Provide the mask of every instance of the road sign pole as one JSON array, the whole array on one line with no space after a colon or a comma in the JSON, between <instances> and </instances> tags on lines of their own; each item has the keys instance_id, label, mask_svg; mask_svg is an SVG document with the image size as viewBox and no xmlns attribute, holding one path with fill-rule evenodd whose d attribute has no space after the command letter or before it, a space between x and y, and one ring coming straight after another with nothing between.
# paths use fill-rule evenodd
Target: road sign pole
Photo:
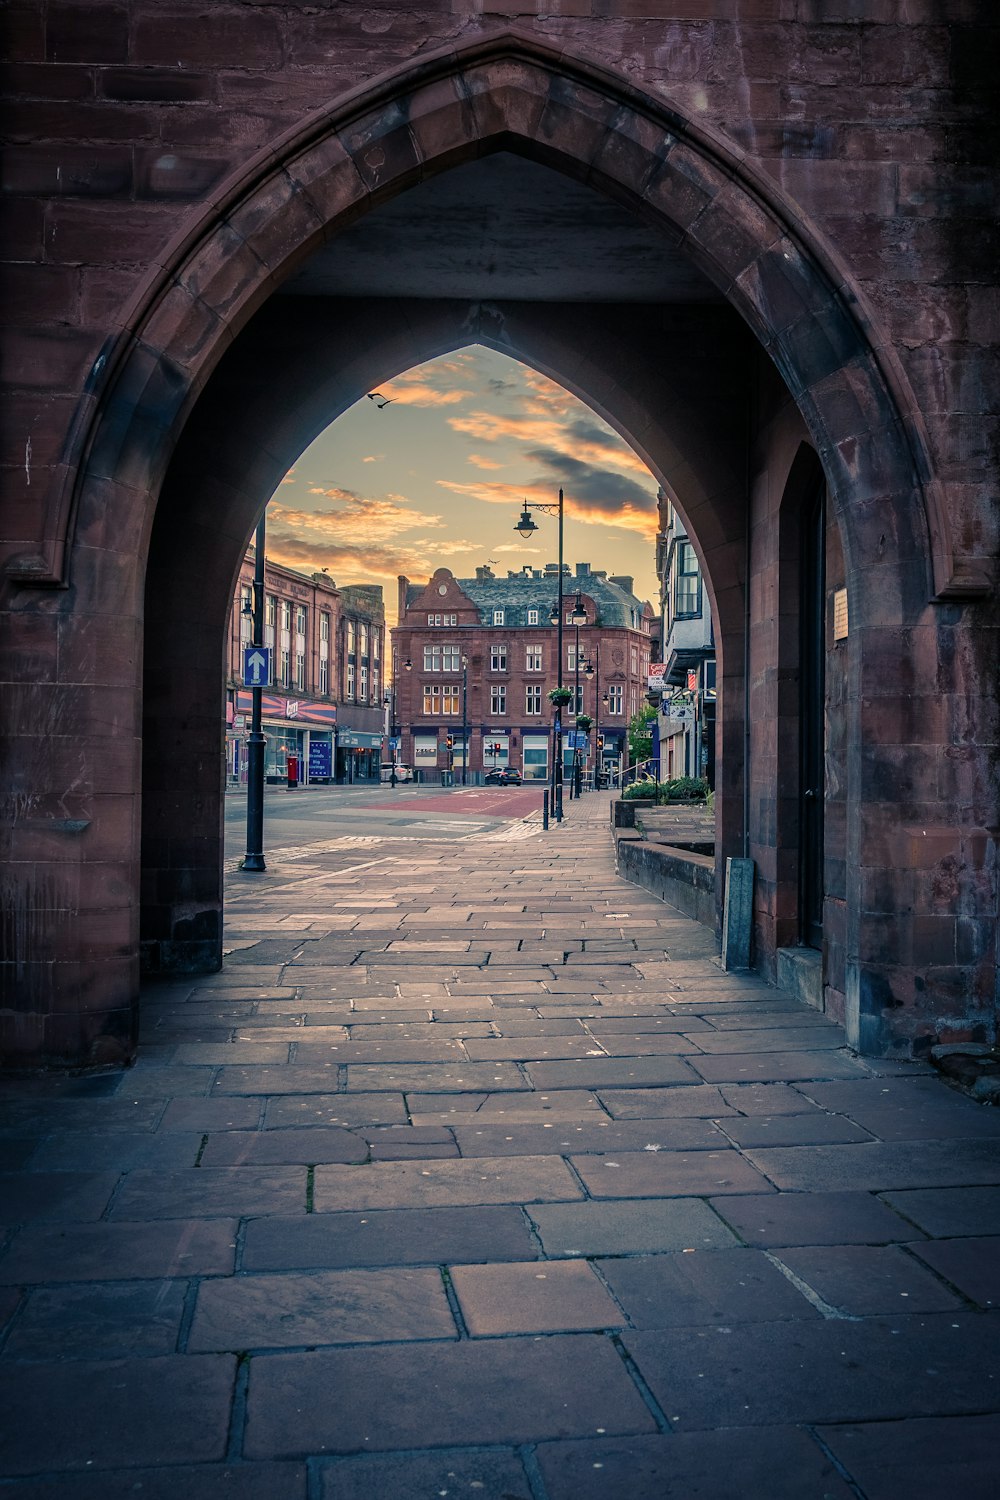
<instances>
[{"instance_id":1,"label":"road sign pole","mask_svg":"<svg viewBox=\"0 0 1000 1500\"><path fill-rule=\"evenodd\" d=\"M266 870L263 849L263 827L265 766L264 761L266 738L262 731L262 686L253 686L251 730L248 741L247 832L247 848L241 867L244 871L261 872ZM264 641L265 563L265 516L262 515L256 530L255 556L253 634L255 645Z\"/></svg>"}]
</instances>

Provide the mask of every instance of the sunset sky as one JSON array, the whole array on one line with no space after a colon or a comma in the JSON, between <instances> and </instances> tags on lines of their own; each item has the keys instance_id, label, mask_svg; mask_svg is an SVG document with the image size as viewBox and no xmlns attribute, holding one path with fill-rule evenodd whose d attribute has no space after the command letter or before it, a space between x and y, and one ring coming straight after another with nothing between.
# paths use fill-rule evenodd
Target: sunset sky
<instances>
[{"instance_id":1,"label":"sunset sky","mask_svg":"<svg viewBox=\"0 0 1000 1500\"><path fill-rule=\"evenodd\" d=\"M524 541L513 531L524 499L555 503L560 485L565 491L564 560L633 575L638 596L657 602L654 556L657 484L636 454L592 411L558 385L504 355L477 346L420 365L378 388L391 403L383 407L364 397L338 419L304 452L268 505L268 556L306 573L326 568L338 584L371 582L383 584L390 623L395 623L395 579L400 572L421 583L443 565L462 578L489 561L498 574L528 564L538 568L557 558L556 518L535 513L538 533Z\"/></svg>"}]
</instances>

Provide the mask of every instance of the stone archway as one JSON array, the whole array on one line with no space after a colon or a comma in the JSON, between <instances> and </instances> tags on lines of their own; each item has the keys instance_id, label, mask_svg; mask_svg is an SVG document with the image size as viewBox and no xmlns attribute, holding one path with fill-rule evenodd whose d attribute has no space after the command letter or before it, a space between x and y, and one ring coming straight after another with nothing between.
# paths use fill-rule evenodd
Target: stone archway
<instances>
[{"instance_id":1,"label":"stone archway","mask_svg":"<svg viewBox=\"0 0 1000 1500\"><path fill-rule=\"evenodd\" d=\"M44 582L69 585L56 608L67 643L103 642L100 675L88 687L116 702L115 739L123 748L112 780L96 762L105 746L89 742L78 784L88 787L87 841L71 852L60 842L53 889L45 895L46 933L18 967L19 1007L11 1051L20 1060L100 1060L127 1057L133 1045L138 946L137 861L139 651L147 552L157 524L161 487L182 433L225 350L275 289L326 238L422 178L491 151L511 150L609 193L683 247L765 347L807 423L821 458L842 530L859 631L916 621L931 595L961 597L980 585L954 568L946 523L922 443L919 413L831 255L771 184L704 130L603 70L508 34L423 61L344 101L274 143L219 195L201 221L170 247L121 320L123 329L95 365L37 541L14 560L8 576L24 589ZM855 912L851 1034L874 1049L885 1044L881 1015L890 964L878 960L866 981ZM81 963L77 935L62 920L70 882L99 879L103 941ZM734 546L712 494L687 516L717 594L740 583L710 561L711 546ZM17 770L25 785L66 784L75 766L46 771L22 759ZM206 522L222 576L250 528L225 540ZM861 806L866 768L857 765L850 794ZM857 717L866 679L859 669L852 710ZM893 725L885 722L881 742L893 745ZM147 703L155 698L155 673L147 677Z\"/></svg>"}]
</instances>

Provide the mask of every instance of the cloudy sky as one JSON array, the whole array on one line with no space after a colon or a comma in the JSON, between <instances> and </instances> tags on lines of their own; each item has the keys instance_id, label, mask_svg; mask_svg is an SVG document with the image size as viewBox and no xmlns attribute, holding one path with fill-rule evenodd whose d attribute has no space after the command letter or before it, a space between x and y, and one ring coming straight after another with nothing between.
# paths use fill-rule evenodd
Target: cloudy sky
<instances>
[{"instance_id":1,"label":"cloudy sky","mask_svg":"<svg viewBox=\"0 0 1000 1500\"><path fill-rule=\"evenodd\" d=\"M537 534L524 541L514 531L523 500L555 502L560 485L565 491L564 559L635 576L637 594L655 603L654 541L656 524L656 483L634 452L586 406L553 382L505 356L477 347L432 360L379 387L385 406L364 397L338 419L305 452L275 494L268 508L268 556L305 572L327 568L337 583L381 582L392 621L395 616L395 580L399 573L424 583L437 567L447 566L459 577L473 576L476 566L491 562L496 572L557 560L556 520L536 513Z\"/></svg>"}]
</instances>

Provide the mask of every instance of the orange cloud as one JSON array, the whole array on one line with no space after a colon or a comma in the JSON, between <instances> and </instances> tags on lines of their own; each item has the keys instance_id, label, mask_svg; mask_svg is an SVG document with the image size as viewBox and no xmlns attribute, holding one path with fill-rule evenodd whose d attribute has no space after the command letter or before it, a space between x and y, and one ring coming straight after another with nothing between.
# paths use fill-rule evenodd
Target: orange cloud
<instances>
[{"instance_id":1,"label":"orange cloud","mask_svg":"<svg viewBox=\"0 0 1000 1500\"><path fill-rule=\"evenodd\" d=\"M577 500L567 493L564 502L564 517L589 525L605 525L636 532L648 540L654 540L657 532L657 514L642 511L629 501L615 502L612 497L604 506ZM466 495L486 503L509 506L519 511L526 500L538 504L553 505L557 503L557 492L551 485L536 483L528 486L487 482L464 484L452 481L438 480L440 486L453 492Z\"/></svg>"},{"instance_id":2,"label":"orange cloud","mask_svg":"<svg viewBox=\"0 0 1000 1500\"><path fill-rule=\"evenodd\" d=\"M477 454L470 454L467 458L467 462L472 465L484 470L500 470L506 466L502 463L482 456Z\"/></svg>"}]
</instances>

